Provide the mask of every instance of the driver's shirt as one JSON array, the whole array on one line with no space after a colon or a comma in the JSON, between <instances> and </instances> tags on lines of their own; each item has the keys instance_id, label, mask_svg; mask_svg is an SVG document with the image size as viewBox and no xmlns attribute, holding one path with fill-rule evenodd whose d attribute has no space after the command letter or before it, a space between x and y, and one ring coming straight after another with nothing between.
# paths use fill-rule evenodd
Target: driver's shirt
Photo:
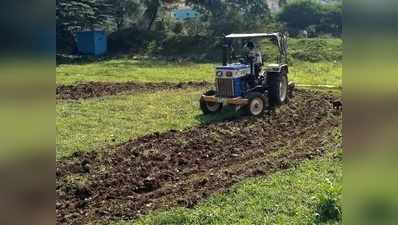
<instances>
[{"instance_id":1,"label":"driver's shirt","mask_svg":"<svg viewBox=\"0 0 398 225\"><path fill-rule=\"evenodd\" d=\"M249 51L249 56L254 57L254 64L262 64L262 59L261 52L255 49Z\"/></svg>"}]
</instances>

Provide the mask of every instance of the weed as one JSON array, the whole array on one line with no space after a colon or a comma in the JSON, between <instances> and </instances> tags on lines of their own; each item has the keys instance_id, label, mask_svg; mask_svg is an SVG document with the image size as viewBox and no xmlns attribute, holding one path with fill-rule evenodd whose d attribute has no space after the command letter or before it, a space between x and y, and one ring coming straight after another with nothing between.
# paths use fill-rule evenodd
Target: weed
<instances>
[{"instance_id":1,"label":"weed","mask_svg":"<svg viewBox=\"0 0 398 225\"><path fill-rule=\"evenodd\" d=\"M336 221L340 222L342 219L342 210L340 202L340 198L342 193L342 187L338 184L334 184L329 181L328 180L329 187L327 187L324 193L318 195L319 204L318 204L316 212L316 222L319 223L323 223L331 221Z\"/></svg>"}]
</instances>

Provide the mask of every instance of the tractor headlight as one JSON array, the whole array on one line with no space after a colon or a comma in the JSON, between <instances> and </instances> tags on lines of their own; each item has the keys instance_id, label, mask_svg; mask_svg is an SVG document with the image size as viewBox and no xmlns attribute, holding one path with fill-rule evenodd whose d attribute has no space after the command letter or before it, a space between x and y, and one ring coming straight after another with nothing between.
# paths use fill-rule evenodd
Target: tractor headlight
<instances>
[{"instance_id":1,"label":"tractor headlight","mask_svg":"<svg viewBox=\"0 0 398 225\"><path fill-rule=\"evenodd\" d=\"M227 71L226 74L227 77L232 77L233 75L233 73L231 71Z\"/></svg>"},{"instance_id":2,"label":"tractor headlight","mask_svg":"<svg viewBox=\"0 0 398 225\"><path fill-rule=\"evenodd\" d=\"M218 71L217 73L216 71L216 76L221 77L223 75L222 71Z\"/></svg>"}]
</instances>

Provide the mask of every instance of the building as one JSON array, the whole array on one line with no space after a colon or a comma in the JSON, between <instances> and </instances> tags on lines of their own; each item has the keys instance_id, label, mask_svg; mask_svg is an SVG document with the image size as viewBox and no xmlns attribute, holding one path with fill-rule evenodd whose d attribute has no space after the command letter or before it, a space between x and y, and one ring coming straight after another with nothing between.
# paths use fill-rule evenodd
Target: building
<instances>
[{"instance_id":1,"label":"building","mask_svg":"<svg viewBox=\"0 0 398 225\"><path fill-rule=\"evenodd\" d=\"M200 13L190 8L179 8L177 9L176 9L171 12L173 17L178 21L182 21L200 16Z\"/></svg>"}]
</instances>

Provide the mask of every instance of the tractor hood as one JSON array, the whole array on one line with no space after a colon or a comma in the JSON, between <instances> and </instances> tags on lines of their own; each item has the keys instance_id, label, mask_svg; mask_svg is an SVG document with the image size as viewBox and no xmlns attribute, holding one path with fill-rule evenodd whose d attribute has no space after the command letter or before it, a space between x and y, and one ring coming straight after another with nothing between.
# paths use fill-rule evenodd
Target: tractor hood
<instances>
[{"instance_id":1,"label":"tractor hood","mask_svg":"<svg viewBox=\"0 0 398 225\"><path fill-rule=\"evenodd\" d=\"M216 76L219 78L236 78L245 76L248 74L250 74L250 66L248 65L238 63L236 64L228 64L225 66L220 66L216 67Z\"/></svg>"}]
</instances>

